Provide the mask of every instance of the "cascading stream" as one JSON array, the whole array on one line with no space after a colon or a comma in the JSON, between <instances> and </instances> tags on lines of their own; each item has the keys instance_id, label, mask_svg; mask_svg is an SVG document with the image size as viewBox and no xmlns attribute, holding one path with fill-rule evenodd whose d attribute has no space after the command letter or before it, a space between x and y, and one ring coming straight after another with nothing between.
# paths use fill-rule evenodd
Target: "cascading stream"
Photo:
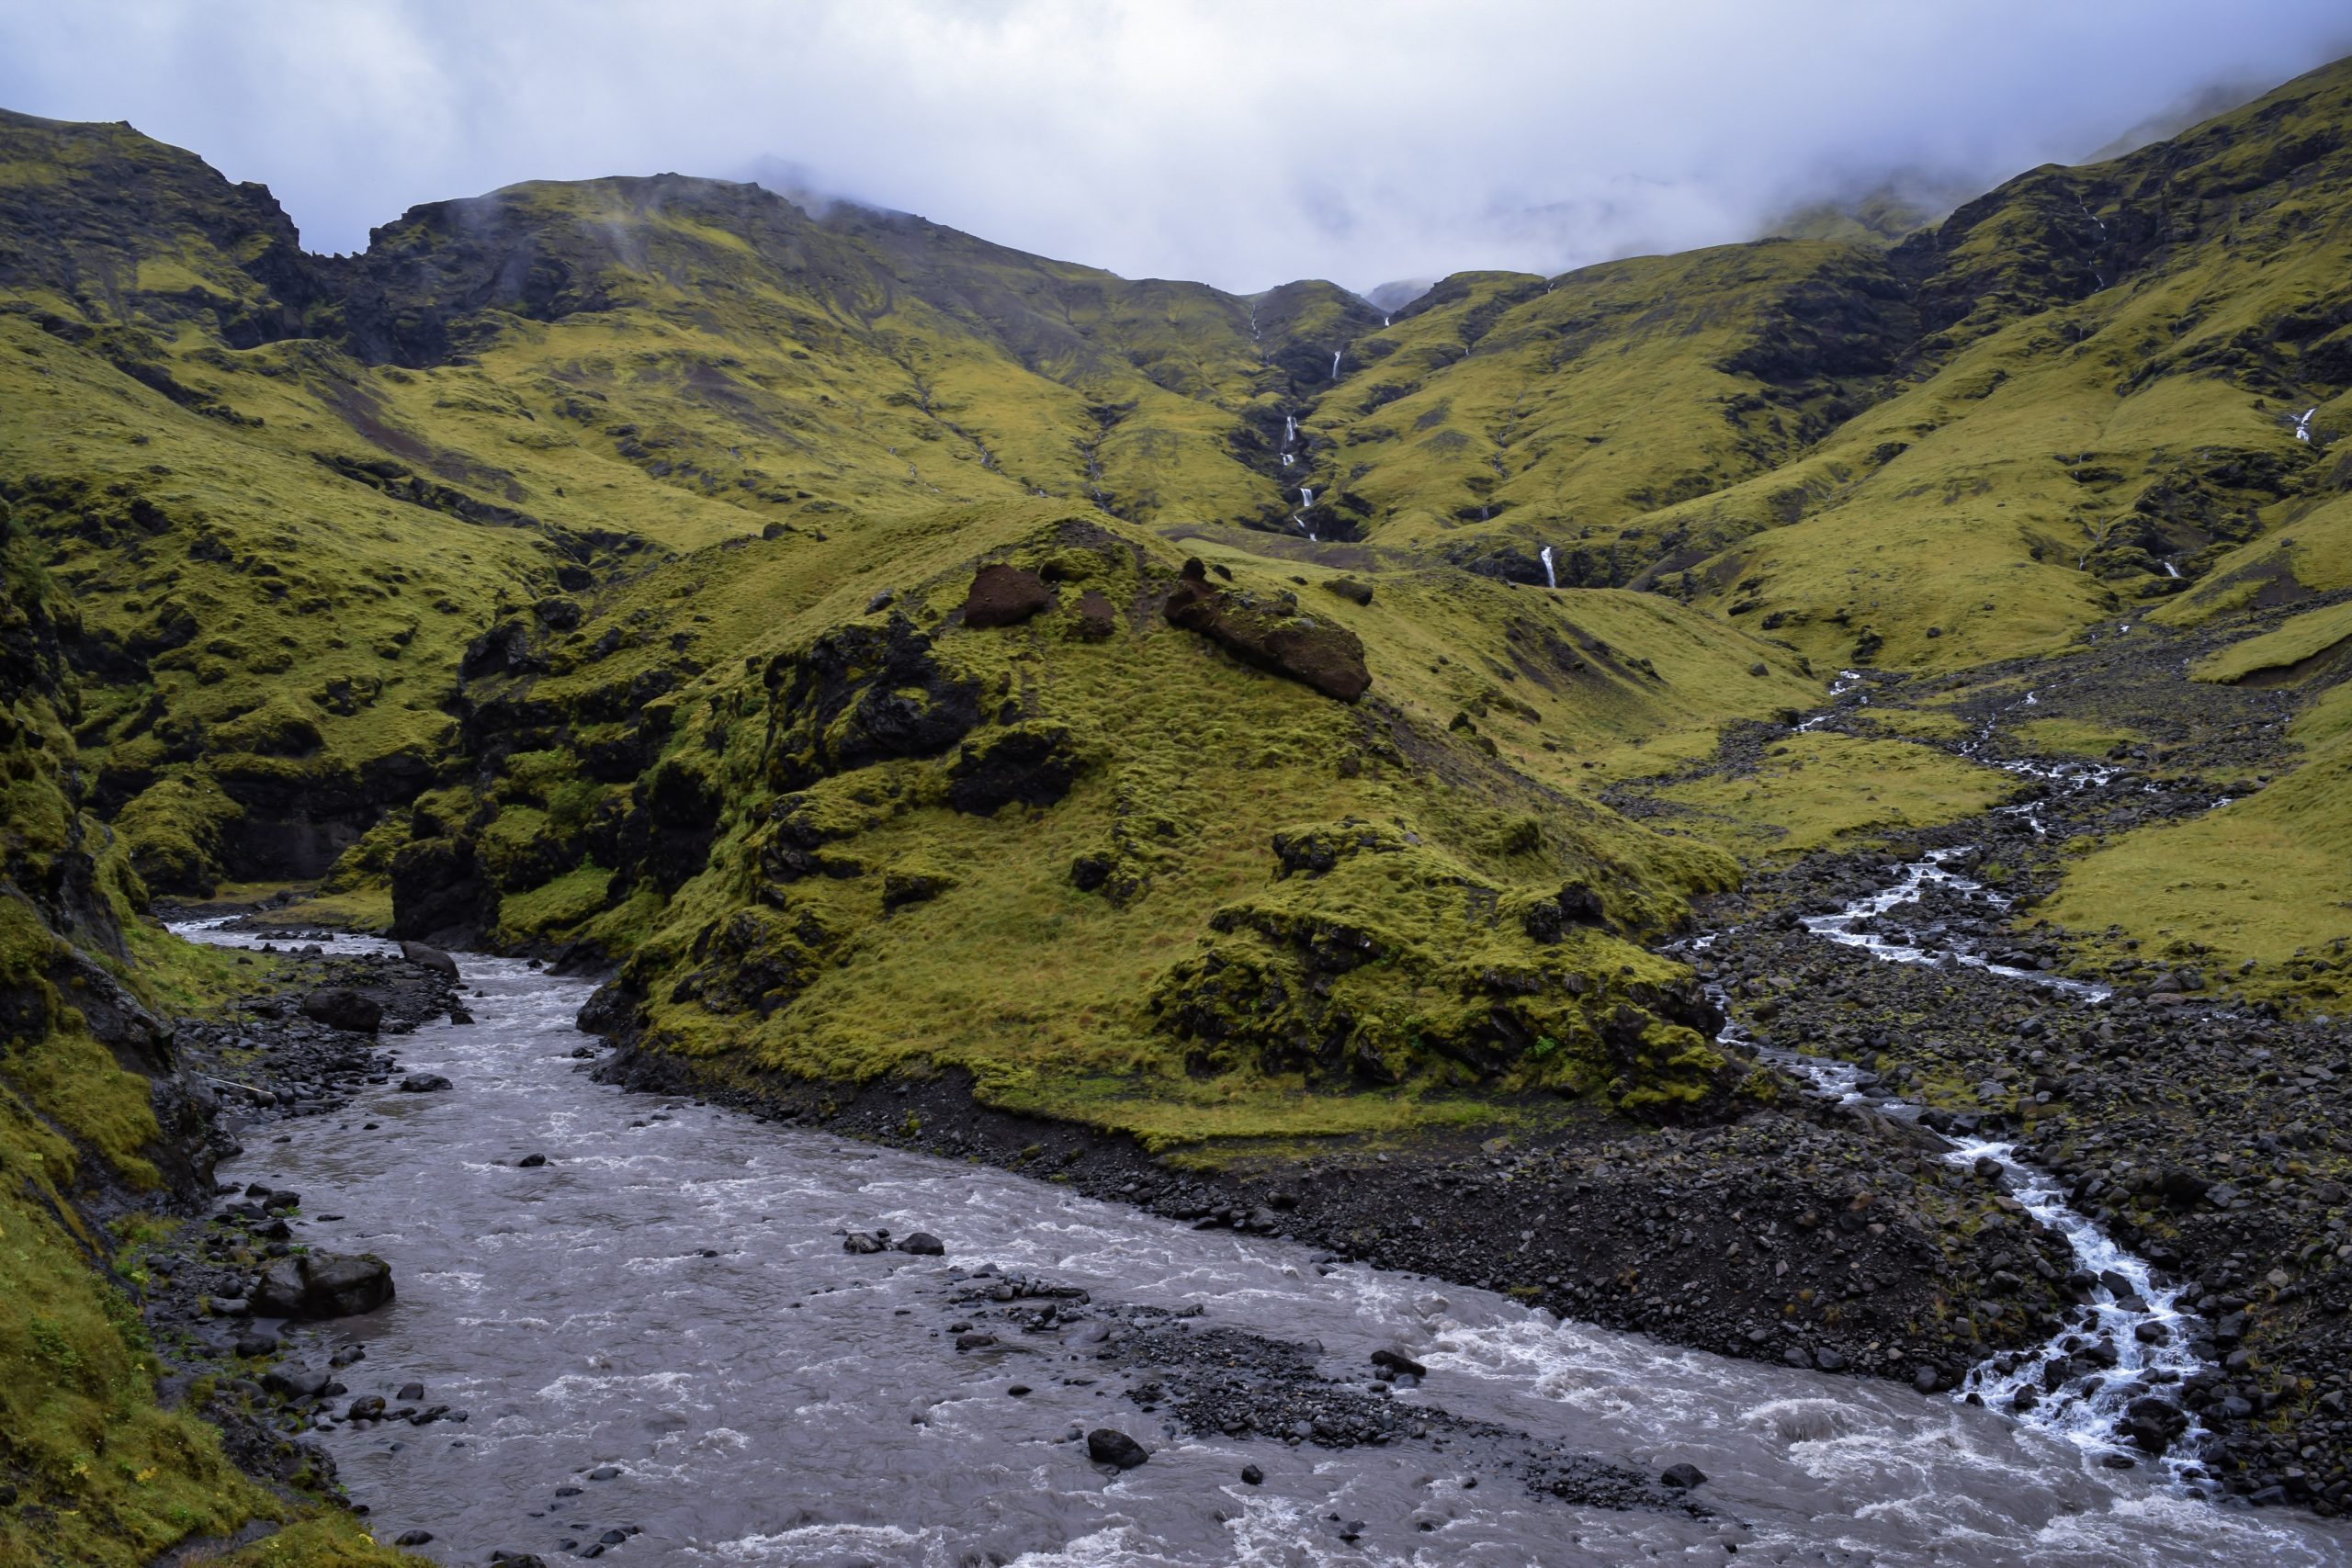
<instances>
[{"instance_id":1,"label":"cascading stream","mask_svg":"<svg viewBox=\"0 0 2352 1568\"><path fill-rule=\"evenodd\" d=\"M2053 1178L2025 1162L2007 1141L1946 1138L1945 1161L1970 1169L1989 1159L2012 1195L2039 1223L2065 1240L2080 1270L2098 1280L2079 1318L2030 1355L1998 1357L1972 1370L1957 1394L2015 1414L2019 1420L2107 1464L2141 1461L2117 1433L2135 1404L2200 1371L2178 1290L2157 1285L2150 1267L2071 1207ZM1849 900L1834 912L1802 917L1803 927L1817 937L1889 963L1931 965L1956 964L2087 1006L2103 1006L2112 993L2107 986L1999 964L1951 940L1930 946L1907 931L1893 937L1877 929L1889 914L1917 902L1929 887L2006 908L2008 899L1951 868L1972 851L1966 846L1939 848L1898 867L1894 881ZM1730 1019L1730 998L1718 986L1710 988L1727 1021L1721 1037L1787 1068L1840 1104L1868 1103L1883 1114L1916 1119L1919 1107L1861 1087L1863 1074L1849 1063L1759 1044ZM1996 765L2069 793L2102 788L2120 772L2098 764L2012 761ZM2206 1434L2192 1419L2161 1461L2174 1485L2195 1489L2206 1477L2196 1458ZM1996 711L1960 751L1973 758L1988 744L2005 710ZM2020 816L2039 838L2047 832L2033 801L1996 809ZM1834 702L1862 684L1860 673L1845 670L1830 691ZM1834 705L1793 726L1809 731L1843 710ZM2113 1364L2073 1371L2085 1353ZM1713 933L1691 943L1697 952L1713 946ZM2030 690L2016 706L2037 704Z\"/></svg>"}]
</instances>

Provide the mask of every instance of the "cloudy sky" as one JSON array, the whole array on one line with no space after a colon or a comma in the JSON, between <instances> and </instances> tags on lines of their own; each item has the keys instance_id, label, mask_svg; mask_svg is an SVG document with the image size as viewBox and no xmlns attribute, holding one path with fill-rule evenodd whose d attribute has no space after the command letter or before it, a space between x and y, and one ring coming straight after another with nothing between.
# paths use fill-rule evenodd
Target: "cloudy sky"
<instances>
[{"instance_id":1,"label":"cloudy sky","mask_svg":"<svg viewBox=\"0 0 2352 1568\"><path fill-rule=\"evenodd\" d=\"M314 250L349 250L409 205L534 178L674 171L739 177L788 164L820 186L1064 259L1252 290L1297 276L1326 276L1354 288L1477 266L1555 271L1593 259L1743 238L1792 204L1906 169L1976 189L2041 161L2072 161L2218 88L2248 95L2352 50L2352 9L2336 0L976 0L972 3L623 0L0 0L0 106L60 118L123 120L276 190Z\"/></svg>"}]
</instances>

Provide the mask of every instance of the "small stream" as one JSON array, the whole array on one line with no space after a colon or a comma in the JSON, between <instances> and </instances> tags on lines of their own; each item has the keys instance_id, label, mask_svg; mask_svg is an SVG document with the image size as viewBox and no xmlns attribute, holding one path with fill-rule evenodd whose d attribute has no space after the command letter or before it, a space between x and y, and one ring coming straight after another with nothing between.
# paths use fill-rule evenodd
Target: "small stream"
<instances>
[{"instance_id":1,"label":"small stream","mask_svg":"<svg viewBox=\"0 0 2352 1568\"><path fill-rule=\"evenodd\" d=\"M364 1344L336 1405L415 1382L455 1415L427 1426L337 1424L317 1433L381 1539L429 1529L428 1557L477 1565L499 1550L658 1564L1519 1564L1765 1563L2312 1564L2347 1562L2346 1538L2307 1516L2221 1509L2140 1472L2089 1466L2071 1441L1996 1412L1884 1383L1724 1359L1554 1318L1496 1294L1324 1259L1306 1247L1173 1223L1015 1175L765 1123L730 1111L594 1083L573 1019L589 988L508 960L460 954L476 1024L432 1023L395 1042L401 1071L446 1074L455 1090L424 1095L372 1085L340 1113L264 1125L222 1175L303 1190L298 1239L330 1250L377 1252L393 1264L400 1294L386 1309L299 1335L298 1359ZM1393 1396L1529 1432L1544 1451L1591 1455L1652 1473L1678 1461L1699 1465L1713 1517L1568 1506L1419 1439L1351 1450L1187 1435L1135 1404L1080 1335L1030 1337L964 1353L953 1342L970 1274L988 1265L1084 1287L1100 1302L1202 1309L1204 1324L1319 1343L1327 1373L1359 1380L1374 1348L1404 1348L1430 1375ZM878 1226L942 1235L945 1258L845 1254L841 1232ZM1072 1432L1115 1425L1155 1451L1139 1470L1099 1470ZM261 938L184 926L198 941L253 945Z\"/></svg>"}]
</instances>

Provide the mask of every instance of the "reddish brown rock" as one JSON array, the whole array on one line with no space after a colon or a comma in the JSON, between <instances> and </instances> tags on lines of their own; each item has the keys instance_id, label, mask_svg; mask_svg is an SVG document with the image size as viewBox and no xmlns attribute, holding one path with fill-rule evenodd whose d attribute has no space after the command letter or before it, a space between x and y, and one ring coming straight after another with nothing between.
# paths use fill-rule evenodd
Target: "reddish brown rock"
<instances>
[{"instance_id":1,"label":"reddish brown rock","mask_svg":"<svg viewBox=\"0 0 2352 1568\"><path fill-rule=\"evenodd\" d=\"M1040 576L1032 571L1001 564L989 564L978 569L964 606L965 625L976 628L1007 626L1024 622L1051 605L1051 596Z\"/></svg>"},{"instance_id":2,"label":"reddish brown rock","mask_svg":"<svg viewBox=\"0 0 2352 1568\"><path fill-rule=\"evenodd\" d=\"M1361 640L1344 627L1299 612L1288 594L1280 605L1258 604L1240 593L1211 587L1198 559L1188 559L1178 585L1168 600L1163 614L1170 624L1204 635L1255 667L1297 681L1341 702L1352 702L1370 687Z\"/></svg>"},{"instance_id":3,"label":"reddish brown rock","mask_svg":"<svg viewBox=\"0 0 2352 1568\"><path fill-rule=\"evenodd\" d=\"M1077 607L1077 634L1086 641L1098 641L1106 639L1115 634L1117 620L1115 609L1108 599L1097 591L1089 590L1081 597Z\"/></svg>"}]
</instances>

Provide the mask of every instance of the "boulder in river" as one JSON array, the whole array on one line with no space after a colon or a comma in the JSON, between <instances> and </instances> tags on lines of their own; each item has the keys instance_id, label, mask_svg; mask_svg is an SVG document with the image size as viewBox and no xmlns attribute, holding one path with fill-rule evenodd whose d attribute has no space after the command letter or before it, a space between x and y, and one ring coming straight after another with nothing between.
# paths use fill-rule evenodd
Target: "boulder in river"
<instances>
[{"instance_id":1,"label":"boulder in river","mask_svg":"<svg viewBox=\"0 0 2352 1568\"><path fill-rule=\"evenodd\" d=\"M458 977L458 968L453 957L443 950L415 941L402 941L400 945L403 957L412 963L454 980Z\"/></svg>"},{"instance_id":2,"label":"boulder in river","mask_svg":"<svg viewBox=\"0 0 2352 1568\"><path fill-rule=\"evenodd\" d=\"M1150 1455L1135 1438L1116 1429L1104 1427L1089 1432L1086 1438L1090 1458L1096 1462L1113 1465L1121 1470L1133 1469L1145 1463Z\"/></svg>"},{"instance_id":3,"label":"boulder in river","mask_svg":"<svg viewBox=\"0 0 2352 1568\"><path fill-rule=\"evenodd\" d=\"M390 1302L395 1292L390 1266L373 1255L347 1256L316 1253L277 1259L262 1275L250 1298L255 1314L300 1320L347 1316L372 1311Z\"/></svg>"},{"instance_id":4,"label":"boulder in river","mask_svg":"<svg viewBox=\"0 0 2352 1568\"><path fill-rule=\"evenodd\" d=\"M1428 1368L1397 1349L1383 1348L1373 1352L1370 1359L1374 1365L1396 1373L1411 1375L1417 1377L1426 1376Z\"/></svg>"},{"instance_id":5,"label":"boulder in river","mask_svg":"<svg viewBox=\"0 0 2352 1568\"><path fill-rule=\"evenodd\" d=\"M300 1001L300 1011L307 1017L330 1027L352 1032L373 1033L381 1026L382 1008L375 999L349 987L333 987L311 991Z\"/></svg>"},{"instance_id":6,"label":"boulder in river","mask_svg":"<svg viewBox=\"0 0 2352 1568\"><path fill-rule=\"evenodd\" d=\"M1661 1472L1660 1481L1667 1487L1677 1490L1689 1490L1703 1483L1708 1477L1695 1466L1686 1461L1668 1466Z\"/></svg>"},{"instance_id":7,"label":"boulder in river","mask_svg":"<svg viewBox=\"0 0 2352 1568\"><path fill-rule=\"evenodd\" d=\"M907 1254L934 1256L944 1255L946 1249L941 1238L922 1230L909 1235L898 1243L898 1250Z\"/></svg>"},{"instance_id":8,"label":"boulder in river","mask_svg":"<svg viewBox=\"0 0 2352 1568\"><path fill-rule=\"evenodd\" d=\"M871 1233L854 1232L845 1235L842 1245L845 1252L854 1254L876 1254L886 1250L886 1242Z\"/></svg>"},{"instance_id":9,"label":"boulder in river","mask_svg":"<svg viewBox=\"0 0 2352 1568\"><path fill-rule=\"evenodd\" d=\"M441 1075L426 1073L410 1075L403 1078L399 1086L400 1091L409 1093L425 1093L450 1090L454 1086L448 1078Z\"/></svg>"}]
</instances>

